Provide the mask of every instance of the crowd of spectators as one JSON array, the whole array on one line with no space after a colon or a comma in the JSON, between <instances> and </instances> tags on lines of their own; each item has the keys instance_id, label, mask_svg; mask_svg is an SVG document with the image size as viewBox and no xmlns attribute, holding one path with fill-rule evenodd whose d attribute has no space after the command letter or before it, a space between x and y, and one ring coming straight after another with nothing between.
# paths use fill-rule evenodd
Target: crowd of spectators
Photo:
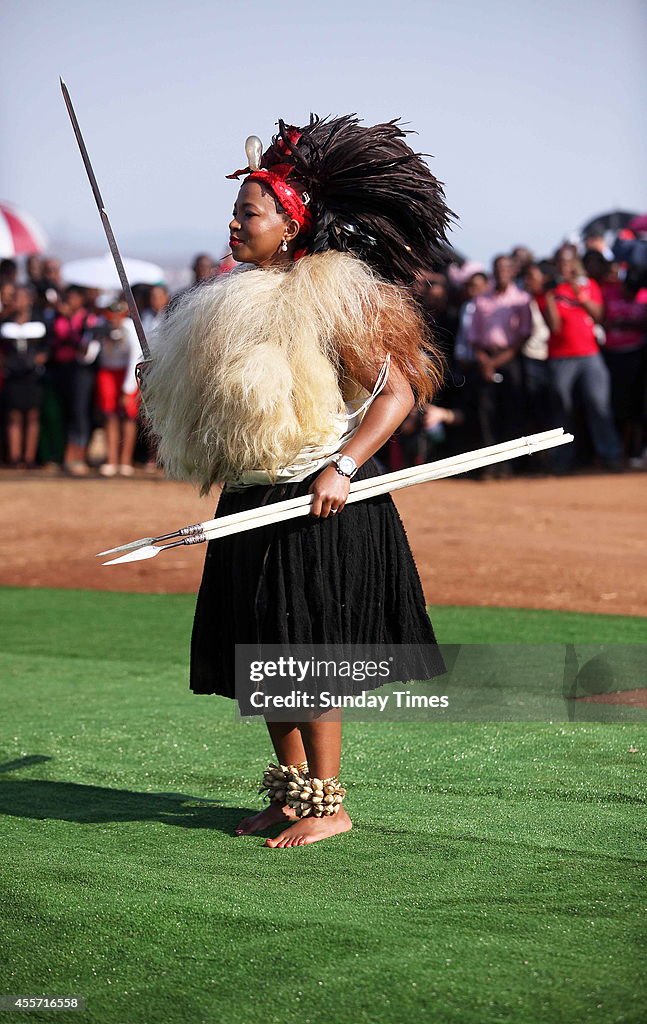
<instances>
[{"instance_id":1,"label":"crowd of spectators","mask_svg":"<svg viewBox=\"0 0 647 1024\"><path fill-rule=\"evenodd\" d=\"M423 462L561 426L575 434L575 442L532 457L498 464L478 474L485 478L534 473L562 474L592 468L613 472L647 467L646 394L647 372L647 282L615 259L602 234L592 234L579 246L570 243L561 245L550 258L538 260L523 245L493 258L489 274L484 267L469 262L444 272L421 273L413 288L449 366L442 391L424 412L414 411L381 454L390 468Z\"/></svg>"},{"instance_id":2,"label":"crowd of spectators","mask_svg":"<svg viewBox=\"0 0 647 1024\"><path fill-rule=\"evenodd\" d=\"M150 450L142 427L141 408L135 370L142 352L124 297L61 282L59 261L30 255L21 271L13 259L0 262L0 406L4 428L0 445L0 459L7 467L61 471L73 476L85 476L96 470L101 476L133 476L135 459L148 469L155 470L155 453ZM170 301L169 289L161 282L151 285L136 285L132 288L146 334L152 333ZM209 256L200 255L194 263L194 282L203 282L218 272L218 266Z\"/></svg>"},{"instance_id":3,"label":"crowd of spectators","mask_svg":"<svg viewBox=\"0 0 647 1024\"><path fill-rule=\"evenodd\" d=\"M420 274L412 288L447 365L444 385L432 404L411 414L377 456L392 471L561 425L575 434L576 442L527 459L513 460L480 472L485 477L537 472L563 474L584 466L615 472L646 467L647 288L614 257L602 235L591 235L581 245L562 244L550 258L538 260L523 245L495 257L489 269L469 261ZM61 282L58 260L31 255L20 268L13 259L0 262L0 409L3 424L0 461L9 468L39 468L73 475L133 476L135 462L152 471L156 460L145 439L135 372L141 349L124 298ZM150 334L176 297L163 283L132 287L145 331ZM202 285L234 265L200 253L193 262L193 286Z\"/></svg>"}]
</instances>

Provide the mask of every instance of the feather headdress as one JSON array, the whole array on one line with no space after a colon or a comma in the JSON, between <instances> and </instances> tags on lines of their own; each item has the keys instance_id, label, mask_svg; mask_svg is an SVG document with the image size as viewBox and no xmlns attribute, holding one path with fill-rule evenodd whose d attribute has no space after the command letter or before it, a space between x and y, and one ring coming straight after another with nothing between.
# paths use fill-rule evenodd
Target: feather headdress
<instances>
[{"instance_id":1,"label":"feather headdress","mask_svg":"<svg viewBox=\"0 0 647 1024\"><path fill-rule=\"evenodd\" d=\"M332 249L356 253L386 280L409 285L420 270L448 262L451 254L446 232L456 216L447 206L442 183L432 173L420 154L413 151L404 140L409 133L401 127L398 119L368 127L362 126L355 115L321 119L311 114L310 124L300 129L278 121L279 132L261 158L261 167L269 170L291 164L290 180L301 185L308 195L312 220L305 243L308 252L317 253Z\"/></svg>"}]
</instances>

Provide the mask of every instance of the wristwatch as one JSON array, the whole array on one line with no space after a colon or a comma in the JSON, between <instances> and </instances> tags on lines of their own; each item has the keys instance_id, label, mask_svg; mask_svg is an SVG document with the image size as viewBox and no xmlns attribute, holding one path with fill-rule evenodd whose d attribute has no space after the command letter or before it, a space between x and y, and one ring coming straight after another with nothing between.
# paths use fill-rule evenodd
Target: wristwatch
<instances>
[{"instance_id":1,"label":"wristwatch","mask_svg":"<svg viewBox=\"0 0 647 1024\"><path fill-rule=\"evenodd\" d=\"M358 467L354 459L350 456L340 453L338 453L332 457L332 462L335 466L338 473L341 475L352 479L358 470Z\"/></svg>"}]
</instances>

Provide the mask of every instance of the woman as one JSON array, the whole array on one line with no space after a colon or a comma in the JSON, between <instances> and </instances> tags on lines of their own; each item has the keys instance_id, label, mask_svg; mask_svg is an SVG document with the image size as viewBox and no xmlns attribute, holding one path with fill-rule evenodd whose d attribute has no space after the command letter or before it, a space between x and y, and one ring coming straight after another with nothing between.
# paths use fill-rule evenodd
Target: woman
<instances>
[{"instance_id":1,"label":"woman","mask_svg":"<svg viewBox=\"0 0 647 1024\"><path fill-rule=\"evenodd\" d=\"M63 464L66 472L73 476L85 476L89 472L86 456L91 430L92 399L95 386L96 367L95 363L100 346L91 340L91 330L97 326L97 316L88 310L86 290L70 284L58 302L51 330L52 337L51 368L53 385L62 408L66 439Z\"/></svg>"},{"instance_id":2,"label":"woman","mask_svg":"<svg viewBox=\"0 0 647 1024\"><path fill-rule=\"evenodd\" d=\"M603 466L613 473L621 468L621 444L614 425L610 401L610 376L600 351L595 331L596 325L601 323L603 312L602 294L596 282L584 276L581 264L568 246L562 246L557 255L556 265L558 281L555 287L535 298L550 330L548 341L548 369L550 385L556 401L560 419L568 423L572 417L576 392L581 394L594 447ZM571 469L574 454L568 445L555 450L554 466L556 473Z\"/></svg>"},{"instance_id":3,"label":"woman","mask_svg":"<svg viewBox=\"0 0 647 1024\"><path fill-rule=\"evenodd\" d=\"M103 310L106 323L95 332L101 345L96 381L97 407L104 418L107 449L107 461L101 465L99 472L103 477L113 477L118 473L129 478L134 475L133 460L137 436L137 424L139 412L139 401L135 373L136 361L141 358L140 347L133 322L128 315L128 304L120 298Z\"/></svg>"},{"instance_id":4,"label":"woman","mask_svg":"<svg viewBox=\"0 0 647 1024\"><path fill-rule=\"evenodd\" d=\"M536 299L549 327L548 352L549 378L560 419L568 422L572 417L575 395L577 391L584 403L595 450L604 468L613 473L620 469L620 442L614 426L611 406L609 373L601 354L595 328L602 320L602 294L598 285L584 275L583 267L566 244L557 253L558 284ZM556 473L569 470L575 454L565 445L555 452L554 466Z\"/></svg>"},{"instance_id":5,"label":"woman","mask_svg":"<svg viewBox=\"0 0 647 1024\"><path fill-rule=\"evenodd\" d=\"M228 177L246 176L235 203L230 229L231 252L241 268L183 296L156 332L153 360L145 375L144 400L161 461L172 475L197 482L204 493L215 484L224 485L216 515L221 516L300 495L313 494L310 516L210 542L197 604L192 640L191 690L234 697L235 643L428 645L427 678L444 672L415 565L392 498L384 495L345 506L351 479L362 480L380 473L373 457L413 408L429 402L440 384L443 366L408 288L417 272L443 256L449 217L441 185L407 144L396 122L365 128L348 116L293 128L279 121L279 133L264 155L259 140L248 139L249 167ZM280 848L308 844L351 828L340 783L341 722L325 714L308 721L267 723L279 766L266 770L263 786L272 799L268 809L241 822L237 834L250 834L279 821L289 827L265 845Z\"/></svg>"},{"instance_id":6,"label":"woman","mask_svg":"<svg viewBox=\"0 0 647 1024\"><path fill-rule=\"evenodd\" d=\"M531 333L521 349L524 388L526 403L526 421L524 425L524 433L529 434L549 429L551 416L551 393L548 369L548 342L550 331L538 304L538 299L544 295L547 283L547 275L544 267L534 262L530 262L525 267L523 274L523 282L526 290L530 297L530 310L532 325ZM544 453L537 453L537 460L524 460L527 464L520 470L528 474L548 472L550 467L549 457Z\"/></svg>"},{"instance_id":7,"label":"woman","mask_svg":"<svg viewBox=\"0 0 647 1024\"><path fill-rule=\"evenodd\" d=\"M623 444L623 452L630 466L638 467L642 465L641 453L647 439L644 434L645 418L644 403L647 378L647 288L637 289L626 280L621 280L618 275L618 265L614 263L607 267L607 275L601 286L604 306L604 326L607 339L602 353L611 378L611 405L616 425Z\"/></svg>"},{"instance_id":8,"label":"woman","mask_svg":"<svg viewBox=\"0 0 647 1024\"><path fill-rule=\"evenodd\" d=\"M11 315L0 320L0 355L5 378L4 403L7 420L7 448L9 465L14 468L22 466L31 469L35 467L40 427L40 411L43 399L43 376L48 350L45 325L40 318L34 316L34 293L31 287L22 286L15 289L14 307Z\"/></svg>"}]
</instances>

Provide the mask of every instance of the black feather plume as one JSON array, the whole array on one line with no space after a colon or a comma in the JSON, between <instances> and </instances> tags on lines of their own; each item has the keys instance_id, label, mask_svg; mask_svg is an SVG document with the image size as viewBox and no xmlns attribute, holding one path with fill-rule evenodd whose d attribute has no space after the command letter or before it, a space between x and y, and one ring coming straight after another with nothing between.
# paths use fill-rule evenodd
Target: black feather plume
<instances>
[{"instance_id":1,"label":"black feather plume","mask_svg":"<svg viewBox=\"0 0 647 1024\"><path fill-rule=\"evenodd\" d=\"M452 254L446 234L456 216L447 206L442 183L432 173L420 154L414 152L405 141L407 133L400 126L399 119L369 127L362 126L355 115L323 119L311 114L310 124L297 130L302 134L294 144L294 127L279 121L279 132L263 159L263 166L286 162L294 163L294 176L311 196L313 226L307 243L310 251L321 252L330 249L355 252L388 280L409 285L418 270L447 263Z\"/></svg>"}]
</instances>

